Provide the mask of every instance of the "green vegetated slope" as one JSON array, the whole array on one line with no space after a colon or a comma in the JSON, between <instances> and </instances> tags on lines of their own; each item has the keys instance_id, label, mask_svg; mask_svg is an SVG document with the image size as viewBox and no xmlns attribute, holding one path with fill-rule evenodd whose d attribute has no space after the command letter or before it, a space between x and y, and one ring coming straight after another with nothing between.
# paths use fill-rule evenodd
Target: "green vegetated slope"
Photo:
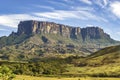
<instances>
[{"instance_id":1,"label":"green vegetated slope","mask_svg":"<svg viewBox=\"0 0 120 80\"><path fill-rule=\"evenodd\" d=\"M70 54L82 56L86 56L104 47L113 45L120 44L120 42L112 39L108 34L104 32L104 30L98 27L93 27L95 26L83 28L78 27L74 27L61 24L58 24L53 22L39 21L30 20L28 21L22 21L18 24L18 28L17 32L12 32L9 36L5 37L7 36L0 37L0 59L3 60L12 60L10 61L19 60L28 60L38 58L49 55L50 54L58 55L61 54ZM52 56L54 55L50 55Z\"/></svg>"},{"instance_id":2,"label":"green vegetated slope","mask_svg":"<svg viewBox=\"0 0 120 80\"><path fill-rule=\"evenodd\" d=\"M96 52L89 56L85 58L80 59L76 59L74 62L74 65L76 65L76 67L74 66L72 66L68 68L69 72L67 72L67 74L71 74L84 75L89 75L94 76L98 77L96 76L107 77L105 76L114 77L120 77L120 45L116 46L113 46L105 48Z\"/></svg>"},{"instance_id":3,"label":"green vegetated slope","mask_svg":"<svg viewBox=\"0 0 120 80\"><path fill-rule=\"evenodd\" d=\"M94 63L95 62L102 65L103 63L103 65L106 64L118 63L119 65L120 61L120 45L116 46L113 46L105 48L94 53L88 57L88 62L93 62Z\"/></svg>"},{"instance_id":4,"label":"green vegetated slope","mask_svg":"<svg viewBox=\"0 0 120 80\"><path fill-rule=\"evenodd\" d=\"M73 39L75 40L69 39L71 38L66 38L60 35L50 34L37 34L33 35L28 35L30 36L26 35L16 36L16 37L12 35L7 38L5 36L5 41L3 37L1 39L1 44L4 46L5 47L1 47L0 52L0 59L3 60L13 60L11 61L18 60L28 60L34 58L38 58L49 55L50 56L49 54L60 55L61 54L69 54L82 56L86 56L90 54L99 49L99 47L97 46L92 45L92 43L88 44L84 43L84 45L82 45L81 41L77 40ZM6 46L3 45L8 45ZM54 55L50 55L52 56Z\"/></svg>"},{"instance_id":5,"label":"green vegetated slope","mask_svg":"<svg viewBox=\"0 0 120 80\"><path fill-rule=\"evenodd\" d=\"M13 71L13 73L21 75L44 76L57 76L78 77L85 76L106 77L120 77L120 45L116 46L112 46L111 45L115 45L120 43L119 41L116 41L110 38L110 36L103 32L103 30L97 27L85 28L82 29L78 28L67 27L66 25L59 25L54 23L46 22L28 21L24 21L26 22L21 22L18 27L18 32L16 33L13 32L10 36L6 37L1 37L0 40L0 66L6 65L7 66ZM111 46L103 49L100 49L106 46ZM94 53L93 52L97 50L100 50Z\"/></svg>"},{"instance_id":6,"label":"green vegetated slope","mask_svg":"<svg viewBox=\"0 0 120 80\"><path fill-rule=\"evenodd\" d=\"M21 42L17 44L17 43L19 39L16 38L18 38L17 36L14 40L11 35L10 40L7 40L11 42L8 42L12 44L12 45L5 46L0 49L0 59L3 60L12 60L10 61L18 60L16 61L23 60L29 60L31 59L43 57L49 55L48 57L50 57L49 53L50 54L54 54L50 56L52 57L52 56L56 57L53 55L57 55L59 56L61 54L67 54L71 55L72 52L72 55L80 54L78 55L82 56L87 55L87 53L91 52L83 48L82 50L81 47L76 41L75 43L75 41L68 38L65 38L59 35L49 35L51 34L48 35L36 34L32 36L26 36L26 38ZM8 43L4 43L7 44L8 44ZM14 42L15 40L16 42Z\"/></svg>"},{"instance_id":7,"label":"green vegetated slope","mask_svg":"<svg viewBox=\"0 0 120 80\"><path fill-rule=\"evenodd\" d=\"M9 67L15 74L24 75L41 76L49 76L53 77L57 76L66 77L89 77L87 76L94 77L120 77L120 46L114 46L106 48L105 48L87 57L82 57L74 55L72 55L68 57L63 58L59 57L45 57L36 59L36 58L30 60L26 62L23 61L19 62L12 62L2 61L1 60L0 65L5 65Z\"/></svg>"}]
</instances>

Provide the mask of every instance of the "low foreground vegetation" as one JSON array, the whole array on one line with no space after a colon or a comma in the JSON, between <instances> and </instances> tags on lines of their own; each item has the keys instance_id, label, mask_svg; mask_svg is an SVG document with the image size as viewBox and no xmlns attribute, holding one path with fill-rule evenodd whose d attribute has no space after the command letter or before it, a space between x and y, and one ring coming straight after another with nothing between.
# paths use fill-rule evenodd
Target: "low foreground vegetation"
<instances>
[{"instance_id":1,"label":"low foreground vegetation","mask_svg":"<svg viewBox=\"0 0 120 80\"><path fill-rule=\"evenodd\" d=\"M15 79L12 80L120 80L120 78L102 78L96 77L98 78L88 77L79 77L71 78L57 77L41 77L27 76L21 75L17 75Z\"/></svg>"},{"instance_id":2,"label":"low foreground vegetation","mask_svg":"<svg viewBox=\"0 0 120 80\"><path fill-rule=\"evenodd\" d=\"M65 58L59 58L53 57L37 59L32 59L27 61L23 61L17 62L19 61L14 62L8 61L0 61L0 78L3 80L11 80L14 78L14 74L17 75L15 79L16 80L120 80L120 46L116 46L118 47L111 47L103 49L99 51L94 54L87 57L76 56L72 56ZM21 76L23 75L28 75L26 76Z\"/></svg>"}]
</instances>

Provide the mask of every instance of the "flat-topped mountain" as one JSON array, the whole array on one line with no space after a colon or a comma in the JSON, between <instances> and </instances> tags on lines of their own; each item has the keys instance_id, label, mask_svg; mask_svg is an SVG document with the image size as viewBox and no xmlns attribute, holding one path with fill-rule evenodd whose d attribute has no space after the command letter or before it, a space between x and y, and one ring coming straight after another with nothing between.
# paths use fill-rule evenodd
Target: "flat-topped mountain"
<instances>
[{"instance_id":1,"label":"flat-topped mountain","mask_svg":"<svg viewBox=\"0 0 120 80\"><path fill-rule=\"evenodd\" d=\"M5 55L2 55L2 58L9 58L9 56L17 55L17 56L22 55L24 55L24 58L27 54L27 58L35 57L33 58L35 58L46 53L53 54L60 53L60 54L71 53L83 55L85 56L107 46L116 45L116 44L120 44L120 42L114 40L106 33L101 28L92 26L93 27L88 27L84 28L68 26L69 25L58 24L53 22L39 21L30 20L28 21L22 21L18 24L18 28L17 32L12 32L7 38L6 36L0 37L0 53ZM14 53L13 54L9 54L12 53ZM8 55L8 57L5 56ZM15 56L13 57L17 58ZM50 55L52 56L54 55ZM29 54L29 57L28 56Z\"/></svg>"},{"instance_id":2,"label":"flat-topped mountain","mask_svg":"<svg viewBox=\"0 0 120 80\"><path fill-rule=\"evenodd\" d=\"M106 33L101 28L92 26L93 27L88 27L84 28L68 26L68 25L59 24L52 22L40 21L30 20L28 21L21 21L18 25L18 29L16 33L14 32L11 33L10 36L6 37L2 37L0 38L1 42L1 46L17 44L19 44L23 42L27 39L31 39L32 37L36 37L36 36L39 38L34 38L36 39L36 42L32 39L34 44L39 44L39 45L47 42L47 44L49 44L53 43L57 45L58 44L66 44L64 45L70 44L74 44L72 45L76 44L82 46L87 46L89 45L93 47L93 44L95 48L96 46L94 45L98 45L98 44L102 46L103 45L109 46L109 45L113 44L113 45L117 43L118 42L114 40ZM39 37L38 36L36 35L39 35Z\"/></svg>"},{"instance_id":3,"label":"flat-topped mountain","mask_svg":"<svg viewBox=\"0 0 120 80\"><path fill-rule=\"evenodd\" d=\"M112 42L113 41L108 34L104 33L104 32L101 28L97 27L91 27L83 28L77 27L73 27L61 24L58 24L53 22L37 21L29 20L31 21L21 21L18 26L18 30L17 33L18 35L25 34L29 35L34 34L47 34L60 35L64 37L70 38L73 39L78 39L82 41L92 40L97 39L107 39L109 43L110 42Z\"/></svg>"}]
</instances>

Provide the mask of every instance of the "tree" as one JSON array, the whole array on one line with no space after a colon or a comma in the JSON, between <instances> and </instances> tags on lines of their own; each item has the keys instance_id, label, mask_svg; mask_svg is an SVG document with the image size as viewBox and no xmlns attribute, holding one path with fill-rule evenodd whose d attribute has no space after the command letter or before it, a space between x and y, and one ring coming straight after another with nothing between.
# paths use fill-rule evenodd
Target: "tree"
<instances>
[{"instance_id":1,"label":"tree","mask_svg":"<svg viewBox=\"0 0 120 80\"><path fill-rule=\"evenodd\" d=\"M10 69L6 66L0 66L0 78L3 80L12 80L15 76Z\"/></svg>"}]
</instances>

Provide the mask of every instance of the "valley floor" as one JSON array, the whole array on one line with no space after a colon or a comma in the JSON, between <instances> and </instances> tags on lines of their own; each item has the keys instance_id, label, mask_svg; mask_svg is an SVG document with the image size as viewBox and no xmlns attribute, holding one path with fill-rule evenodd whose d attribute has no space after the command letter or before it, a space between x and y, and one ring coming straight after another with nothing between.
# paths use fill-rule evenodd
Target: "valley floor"
<instances>
[{"instance_id":1,"label":"valley floor","mask_svg":"<svg viewBox=\"0 0 120 80\"><path fill-rule=\"evenodd\" d=\"M39 77L29 76L21 75L17 75L15 79L13 80L120 80L120 78L99 78L85 77L79 77L71 78L57 77Z\"/></svg>"}]
</instances>

